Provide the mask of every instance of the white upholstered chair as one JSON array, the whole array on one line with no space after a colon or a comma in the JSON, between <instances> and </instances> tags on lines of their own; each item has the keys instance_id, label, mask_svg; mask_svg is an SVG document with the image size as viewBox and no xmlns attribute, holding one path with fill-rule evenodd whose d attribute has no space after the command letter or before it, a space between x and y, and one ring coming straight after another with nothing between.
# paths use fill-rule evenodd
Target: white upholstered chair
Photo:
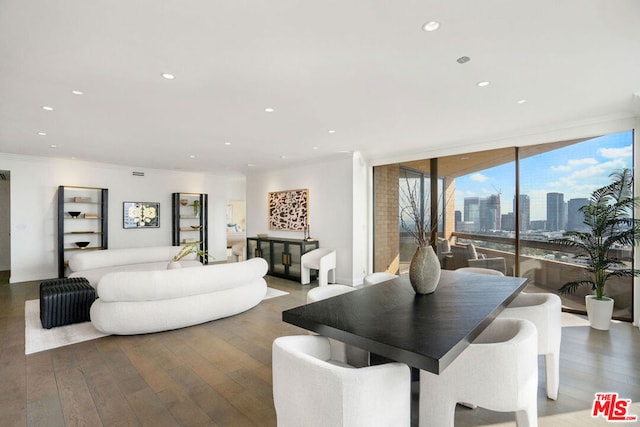
<instances>
[{"instance_id":1,"label":"white upholstered chair","mask_svg":"<svg viewBox=\"0 0 640 427\"><path fill-rule=\"evenodd\" d=\"M505 257L498 257L488 258L483 254L476 251L475 245L471 244L457 244L451 247L451 258L446 260L447 269L456 269L460 267L474 267L492 269L502 272L505 275L507 275L507 269Z\"/></svg>"},{"instance_id":2,"label":"white upholstered chair","mask_svg":"<svg viewBox=\"0 0 640 427\"><path fill-rule=\"evenodd\" d=\"M480 274L500 276L504 276L505 275L501 272L497 270L487 268L473 267L462 267L457 269L454 271L465 273L476 274Z\"/></svg>"},{"instance_id":3,"label":"white upholstered chair","mask_svg":"<svg viewBox=\"0 0 640 427\"><path fill-rule=\"evenodd\" d=\"M537 426L537 386L538 380L537 357L537 334L535 326L529 321L517 319L496 319L447 367L438 375L425 371L420 371L420 410L419 423L421 427L432 426L445 427L454 425L454 416L456 403L465 402L495 411L516 413L516 422L519 427L530 426Z\"/></svg>"},{"instance_id":4,"label":"white upholstered chair","mask_svg":"<svg viewBox=\"0 0 640 427\"><path fill-rule=\"evenodd\" d=\"M391 363L362 368L356 368L334 363L330 358L330 344L328 339L320 336L304 335L280 337L274 340L272 350L273 395L278 427L333 427L346 426L353 427L386 426L393 427L410 425L410 372L407 365L399 363Z\"/></svg>"},{"instance_id":5,"label":"white upholstered chair","mask_svg":"<svg viewBox=\"0 0 640 427\"><path fill-rule=\"evenodd\" d=\"M548 398L556 401L559 388L559 360L561 340L561 318L562 304L559 296L551 293L521 293L499 314L498 318L515 318L528 320L536 326L538 337L538 354L545 356L546 393ZM456 271L481 274L503 275L495 270L467 267L457 269Z\"/></svg>"},{"instance_id":6,"label":"white upholstered chair","mask_svg":"<svg viewBox=\"0 0 640 427\"><path fill-rule=\"evenodd\" d=\"M310 270L318 270L318 278L319 286L326 286L329 282L329 274L331 274L331 282L335 282L336 256L336 251L328 248L318 248L301 255L301 284L310 284Z\"/></svg>"},{"instance_id":7,"label":"white upholstered chair","mask_svg":"<svg viewBox=\"0 0 640 427\"><path fill-rule=\"evenodd\" d=\"M374 272L376 273L371 273L365 276L363 280L363 285L368 286L376 284L390 280L400 276L390 273L386 272Z\"/></svg>"},{"instance_id":8,"label":"white upholstered chair","mask_svg":"<svg viewBox=\"0 0 640 427\"><path fill-rule=\"evenodd\" d=\"M331 359L345 363L357 367L369 366L369 352L363 349L349 345L333 339L329 338L331 345ZM307 304L319 301L356 290L356 289L350 286L335 284L316 287L308 291L306 299Z\"/></svg>"},{"instance_id":9,"label":"white upholstered chair","mask_svg":"<svg viewBox=\"0 0 640 427\"><path fill-rule=\"evenodd\" d=\"M310 303L326 299L335 296L350 292L356 290L356 288L350 286L335 284L329 286L317 287L310 289L307 293L306 302Z\"/></svg>"},{"instance_id":10,"label":"white upholstered chair","mask_svg":"<svg viewBox=\"0 0 640 427\"><path fill-rule=\"evenodd\" d=\"M525 319L531 321L536 327L538 335L538 354L545 356L546 390L547 397L556 401L559 387L559 360L561 340L561 300L559 296L551 293L521 293L499 314L498 318L510 318Z\"/></svg>"}]
</instances>

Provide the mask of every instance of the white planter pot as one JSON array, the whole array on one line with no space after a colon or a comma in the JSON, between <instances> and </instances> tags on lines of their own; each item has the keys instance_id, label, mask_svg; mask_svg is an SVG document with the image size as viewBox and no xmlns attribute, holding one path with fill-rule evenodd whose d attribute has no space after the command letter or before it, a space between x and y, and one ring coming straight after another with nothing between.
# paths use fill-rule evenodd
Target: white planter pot
<instances>
[{"instance_id":1,"label":"white planter pot","mask_svg":"<svg viewBox=\"0 0 640 427\"><path fill-rule=\"evenodd\" d=\"M591 328L599 330L609 330L611 320L613 311L614 299L608 298L605 300L597 300L595 295L585 295L586 308Z\"/></svg>"}]
</instances>

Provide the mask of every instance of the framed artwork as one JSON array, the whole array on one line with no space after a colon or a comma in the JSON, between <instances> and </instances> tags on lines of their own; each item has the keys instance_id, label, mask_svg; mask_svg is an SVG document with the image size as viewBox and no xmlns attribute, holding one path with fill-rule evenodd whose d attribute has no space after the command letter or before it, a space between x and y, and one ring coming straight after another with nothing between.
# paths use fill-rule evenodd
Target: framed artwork
<instances>
[{"instance_id":1,"label":"framed artwork","mask_svg":"<svg viewBox=\"0 0 640 427\"><path fill-rule=\"evenodd\" d=\"M304 231L308 221L309 197L309 193L308 189L299 189L297 190L288 190L268 193L268 214L269 230Z\"/></svg>"},{"instance_id":2,"label":"framed artwork","mask_svg":"<svg viewBox=\"0 0 640 427\"><path fill-rule=\"evenodd\" d=\"M123 202L123 226L125 229L134 228L158 228L159 226L160 204L156 202Z\"/></svg>"}]
</instances>

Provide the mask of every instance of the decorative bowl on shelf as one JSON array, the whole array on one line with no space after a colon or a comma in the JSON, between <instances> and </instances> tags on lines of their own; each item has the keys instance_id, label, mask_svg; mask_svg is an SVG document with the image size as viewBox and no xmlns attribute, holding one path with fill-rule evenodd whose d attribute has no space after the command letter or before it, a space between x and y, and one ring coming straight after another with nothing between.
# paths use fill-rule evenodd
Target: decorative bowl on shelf
<instances>
[{"instance_id":1,"label":"decorative bowl on shelf","mask_svg":"<svg viewBox=\"0 0 640 427\"><path fill-rule=\"evenodd\" d=\"M180 202L182 206L187 206L188 202L188 200L186 199L181 199Z\"/></svg>"},{"instance_id":2,"label":"decorative bowl on shelf","mask_svg":"<svg viewBox=\"0 0 640 427\"><path fill-rule=\"evenodd\" d=\"M191 225L190 227L194 230L200 230L201 228L202 227L198 225L198 226Z\"/></svg>"},{"instance_id":3,"label":"decorative bowl on shelf","mask_svg":"<svg viewBox=\"0 0 640 427\"><path fill-rule=\"evenodd\" d=\"M75 242L76 245L81 248L84 248L88 246L90 242L86 241L78 241L80 242Z\"/></svg>"},{"instance_id":4,"label":"decorative bowl on shelf","mask_svg":"<svg viewBox=\"0 0 640 427\"><path fill-rule=\"evenodd\" d=\"M80 211L69 211L68 214L73 218L78 218L81 213Z\"/></svg>"}]
</instances>

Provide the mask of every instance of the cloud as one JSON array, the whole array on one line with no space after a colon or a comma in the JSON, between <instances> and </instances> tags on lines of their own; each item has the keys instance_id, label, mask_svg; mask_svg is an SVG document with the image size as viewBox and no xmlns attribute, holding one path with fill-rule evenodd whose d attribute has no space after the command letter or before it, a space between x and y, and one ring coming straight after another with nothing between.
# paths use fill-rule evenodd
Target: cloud
<instances>
[{"instance_id":1,"label":"cloud","mask_svg":"<svg viewBox=\"0 0 640 427\"><path fill-rule=\"evenodd\" d=\"M632 149L632 145L628 145L630 146L615 148L602 148L598 151L600 155L606 158L620 158L622 157L627 158L631 157L633 153Z\"/></svg>"},{"instance_id":2,"label":"cloud","mask_svg":"<svg viewBox=\"0 0 640 427\"><path fill-rule=\"evenodd\" d=\"M550 170L557 172L567 172L575 169L578 167L585 165L595 165L598 163L596 159L592 158L585 158L581 159L569 159L565 165L556 166L552 166Z\"/></svg>"},{"instance_id":3,"label":"cloud","mask_svg":"<svg viewBox=\"0 0 640 427\"><path fill-rule=\"evenodd\" d=\"M606 183L610 182L609 175L613 170L624 168L626 164L622 158L616 158L606 162L593 164L587 167L576 170L569 174L560 177L556 180L551 182L547 182L547 187L558 192L564 193L567 200L571 198L581 197L585 197L595 189L600 187Z\"/></svg>"},{"instance_id":4,"label":"cloud","mask_svg":"<svg viewBox=\"0 0 640 427\"><path fill-rule=\"evenodd\" d=\"M470 176L470 180L478 182L484 182L490 179L489 178L489 177L480 173L477 173Z\"/></svg>"}]
</instances>

